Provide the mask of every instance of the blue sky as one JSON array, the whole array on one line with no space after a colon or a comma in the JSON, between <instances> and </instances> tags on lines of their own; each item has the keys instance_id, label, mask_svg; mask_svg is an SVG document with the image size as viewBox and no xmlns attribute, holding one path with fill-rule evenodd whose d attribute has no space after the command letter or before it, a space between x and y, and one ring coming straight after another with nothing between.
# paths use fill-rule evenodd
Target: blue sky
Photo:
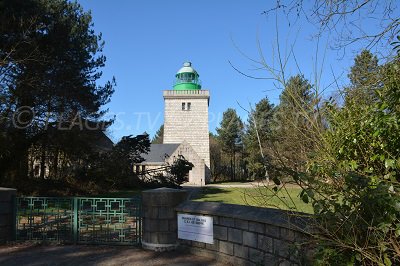
<instances>
[{"instance_id":1,"label":"blue sky","mask_svg":"<svg viewBox=\"0 0 400 266\"><path fill-rule=\"evenodd\" d=\"M91 10L95 31L102 34L105 44L104 55L108 58L99 84L115 76L117 83L116 90L111 102L107 106L110 111L109 115L118 115L109 133L115 142L125 135L136 135L145 131L152 136L163 122L163 90L171 89L175 74L185 61L191 61L194 67L200 75L204 89L210 90L210 131L214 132L222 117L222 113L229 107L235 108L243 120L247 119L246 112L238 106L248 107L250 103L254 104L266 96L275 104L279 103L280 90L272 79L251 79L240 74L231 67L229 61L237 68L250 75L261 77L271 77L266 70L255 70L260 66L245 57L258 60L261 50L268 64L276 61L276 22L274 13L266 16L261 13L274 7L275 1L244 0L228 1L184 1L180 0L162 1L123 1L78 0L84 10ZM318 41L311 35L316 32L316 27L302 20L289 22L284 16L279 16L278 21L281 54L288 54L292 44L296 60L292 57L288 62L286 70L288 76L298 74L297 64L305 77L314 83L316 73L322 69L321 88L325 88L334 80L333 76L340 77L339 84L345 84L347 80L346 73L353 61L353 56L358 50L356 46L348 50L344 58L341 54L326 48L330 41L326 36ZM334 89L330 86L326 91L326 96Z\"/></svg>"}]
</instances>

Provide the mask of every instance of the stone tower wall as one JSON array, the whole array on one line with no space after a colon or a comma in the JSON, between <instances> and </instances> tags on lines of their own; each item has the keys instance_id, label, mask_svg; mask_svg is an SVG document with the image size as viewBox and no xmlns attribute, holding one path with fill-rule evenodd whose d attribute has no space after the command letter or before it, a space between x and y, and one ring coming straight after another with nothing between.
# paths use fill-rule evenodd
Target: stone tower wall
<instances>
[{"instance_id":1,"label":"stone tower wall","mask_svg":"<svg viewBox=\"0 0 400 266\"><path fill-rule=\"evenodd\" d=\"M192 163L195 166L189 172L189 177L188 184L197 186L201 186L205 185L207 180L205 180L206 176L205 175L205 164L204 159L201 159L198 154L194 150L185 140L167 160L170 165L171 165L175 162L174 161L179 155L183 155L185 159Z\"/></svg>"},{"instance_id":2,"label":"stone tower wall","mask_svg":"<svg viewBox=\"0 0 400 266\"><path fill-rule=\"evenodd\" d=\"M174 91L164 91L165 106L164 115L164 138L163 142L166 144L171 143L181 143L185 141L192 146L192 147L202 160L203 158L206 166L206 177L208 180L209 174L210 162L209 139L208 107L209 99L209 92L205 90L187 91ZM188 104L186 103L190 102L191 106L190 110L182 110L182 103Z\"/></svg>"}]
</instances>

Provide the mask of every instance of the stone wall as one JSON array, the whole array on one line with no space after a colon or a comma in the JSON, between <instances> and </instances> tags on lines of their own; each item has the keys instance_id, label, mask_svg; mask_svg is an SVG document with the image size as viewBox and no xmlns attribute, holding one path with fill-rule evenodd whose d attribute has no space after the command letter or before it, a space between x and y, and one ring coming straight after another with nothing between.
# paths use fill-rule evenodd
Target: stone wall
<instances>
[{"instance_id":1,"label":"stone wall","mask_svg":"<svg viewBox=\"0 0 400 266\"><path fill-rule=\"evenodd\" d=\"M14 240L15 234L14 230L15 228L15 215L14 211L16 191L15 189L7 188L0 188L0 243L4 243L8 241Z\"/></svg>"},{"instance_id":2,"label":"stone wall","mask_svg":"<svg viewBox=\"0 0 400 266\"><path fill-rule=\"evenodd\" d=\"M310 217L306 214L284 211L273 209L208 202L199 202L187 201L178 206L175 210L179 213L213 216L214 244L207 244L194 241L180 240L180 247L195 254L216 258L228 264L239 265L299 265L303 264L306 257L305 246L307 239L306 227Z\"/></svg>"},{"instance_id":3,"label":"stone wall","mask_svg":"<svg viewBox=\"0 0 400 266\"><path fill-rule=\"evenodd\" d=\"M177 239L177 217L174 209L178 205L186 200L187 196L187 192L183 190L167 188L158 188L160 189L147 190L142 192L143 233L142 244L143 248L158 251L162 251L175 250L178 244Z\"/></svg>"},{"instance_id":4,"label":"stone wall","mask_svg":"<svg viewBox=\"0 0 400 266\"><path fill-rule=\"evenodd\" d=\"M183 141L187 141L197 153L201 159L204 159L206 166L205 175L208 179L209 175L210 162L209 143L209 129L208 114L209 92L205 90L198 91L196 95L193 91L164 91L164 100L165 104L164 115L164 134L163 143L182 143ZM186 103L190 102L191 106L190 110L182 110L182 103L188 104Z\"/></svg>"},{"instance_id":5,"label":"stone wall","mask_svg":"<svg viewBox=\"0 0 400 266\"><path fill-rule=\"evenodd\" d=\"M188 184L196 186L200 186L205 185L206 182L205 177L205 163L203 158L202 160L199 156L190 145L185 141L183 141L179 146L175 152L167 159L167 162L171 165L173 164L175 159L180 155L183 155L185 158L187 160L193 164L193 168L189 171L189 177Z\"/></svg>"}]
</instances>

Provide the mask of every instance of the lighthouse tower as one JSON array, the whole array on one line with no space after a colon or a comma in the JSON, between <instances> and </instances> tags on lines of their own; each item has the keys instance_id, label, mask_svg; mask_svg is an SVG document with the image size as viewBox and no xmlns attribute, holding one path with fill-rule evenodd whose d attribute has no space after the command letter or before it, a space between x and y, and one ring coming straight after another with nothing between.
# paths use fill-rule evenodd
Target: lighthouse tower
<instances>
[{"instance_id":1,"label":"lighthouse tower","mask_svg":"<svg viewBox=\"0 0 400 266\"><path fill-rule=\"evenodd\" d=\"M208 90L202 90L199 75L190 62L185 62L182 67L175 76L175 82L172 90L165 90L163 94L165 106L164 115L164 129L163 144L181 143L185 142L189 144L197 154L202 161L204 160L204 171L202 170L200 176L192 177L197 180L201 180L202 184L209 181L210 175L210 164L209 133L208 111L210 95Z\"/></svg>"}]
</instances>

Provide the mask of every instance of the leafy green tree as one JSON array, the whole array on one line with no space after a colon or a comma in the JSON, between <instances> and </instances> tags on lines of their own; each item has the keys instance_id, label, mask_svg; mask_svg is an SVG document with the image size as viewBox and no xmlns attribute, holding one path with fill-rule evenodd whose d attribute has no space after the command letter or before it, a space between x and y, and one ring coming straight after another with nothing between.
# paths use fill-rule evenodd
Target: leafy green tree
<instances>
[{"instance_id":1,"label":"leafy green tree","mask_svg":"<svg viewBox=\"0 0 400 266\"><path fill-rule=\"evenodd\" d=\"M211 175L213 179L214 183L223 173L223 164L224 164L222 156L222 148L218 140L218 136L217 136L210 132L209 137L210 135L210 167Z\"/></svg>"},{"instance_id":2,"label":"leafy green tree","mask_svg":"<svg viewBox=\"0 0 400 266\"><path fill-rule=\"evenodd\" d=\"M399 214L400 198L400 151L399 146L400 140L399 111L400 64L398 58L394 58L391 62L379 67L378 86L374 89L375 99L368 104L362 104L353 100L347 102L344 106L340 106L332 100L327 102L323 108L326 125L322 134L311 131L320 138L319 146L315 146L312 153L308 153L304 168L295 168L289 164L281 165L282 175L291 176L303 189L300 195L304 202L311 202L314 209L315 244L317 251L313 261L318 265L398 265L400 256L398 240L400 235L400 218ZM308 150L307 142L304 142L302 148Z\"/></svg>"},{"instance_id":3,"label":"leafy green tree","mask_svg":"<svg viewBox=\"0 0 400 266\"><path fill-rule=\"evenodd\" d=\"M284 90L289 92L281 95L281 104L275 117L274 133L275 165L281 176L290 176L298 184L303 187L301 198L306 202L311 202L314 208L315 236L317 255L313 261L315 265L399 265L400 247L399 243L400 229L399 208L400 204L399 173L399 106L399 58L388 58L391 62L380 68L375 56L366 51L357 58L349 76L352 83L349 88L344 88L346 100L343 106L331 99L324 105L320 105L320 100L311 93L294 93L286 88L292 84L286 81L285 62L277 71L274 64L268 64L261 55L261 67L271 73L271 77L285 86ZM343 48L353 43L368 41L368 49L381 43L385 49L389 43L398 32L399 25L398 7L392 7L392 1L324 1L309 5L299 1L276 1L276 7L266 10L264 14L272 13L276 17L276 10L283 9L287 18L294 12L297 17L304 14L312 22L318 22L318 36L326 32L337 41L337 48ZM378 17L380 28L372 33L369 23L362 23L370 19L376 21ZM286 62L291 58L279 53L277 58ZM398 43L393 43L397 52L399 48ZM388 54L384 48L382 55ZM296 82L298 87L302 87L300 82ZM367 16L373 12L376 16ZM330 46L336 43L329 41ZM282 102L290 103L285 106Z\"/></svg>"},{"instance_id":4,"label":"leafy green tree","mask_svg":"<svg viewBox=\"0 0 400 266\"><path fill-rule=\"evenodd\" d=\"M165 187L180 188L180 185L188 180L189 171L195 166L192 163L185 159L183 155L178 155L171 164L166 165L163 169L163 171L161 171L156 175L149 178L142 178L143 185L147 187Z\"/></svg>"},{"instance_id":5,"label":"leafy green tree","mask_svg":"<svg viewBox=\"0 0 400 266\"><path fill-rule=\"evenodd\" d=\"M99 154L100 158L96 158L92 164L91 168L92 170L88 173L97 177L101 180L104 180L110 184L112 188L120 188L124 185L129 184L137 184L140 182L136 178L133 168L135 164L140 163L144 160L141 155L150 152L150 142L149 137L146 133L142 135L132 136L125 136L116 144L112 150L103 154Z\"/></svg>"},{"instance_id":6,"label":"leafy green tree","mask_svg":"<svg viewBox=\"0 0 400 266\"><path fill-rule=\"evenodd\" d=\"M327 115L330 127L325 136L326 144L325 149L315 158L311 168L311 179L307 180L318 195L329 195L329 197L312 196L314 209L319 222L324 226L320 237L318 258L328 264L341 260L343 264L354 263L361 265L396 265L400 263L399 256L400 217L399 213L400 195L400 152L399 148L400 138L400 114L398 109L400 80L399 62L396 60L385 65L382 72L382 87L376 90L376 101L368 105L361 105L353 101L342 108L331 107Z\"/></svg>"},{"instance_id":7,"label":"leafy green tree","mask_svg":"<svg viewBox=\"0 0 400 266\"><path fill-rule=\"evenodd\" d=\"M400 54L400 36L399 34L396 38L397 40L391 43L394 47L393 48L394 51L396 51L398 57Z\"/></svg>"},{"instance_id":8,"label":"leafy green tree","mask_svg":"<svg viewBox=\"0 0 400 266\"><path fill-rule=\"evenodd\" d=\"M164 125L161 125L159 129L157 131L151 142L151 143L156 144L162 144L163 142L164 129Z\"/></svg>"},{"instance_id":9,"label":"leafy green tree","mask_svg":"<svg viewBox=\"0 0 400 266\"><path fill-rule=\"evenodd\" d=\"M190 162L188 161L181 155L180 154L170 167L168 171L171 177L171 181L175 186L179 186L186 181L187 181L187 177L189 173L189 171L195 166Z\"/></svg>"},{"instance_id":10,"label":"leafy green tree","mask_svg":"<svg viewBox=\"0 0 400 266\"><path fill-rule=\"evenodd\" d=\"M230 168L231 180L235 180L236 174L235 167L236 169L236 156L237 152L241 150L242 146L243 124L240 118L237 114L235 110L231 108L229 108L223 113L223 117L219 128L217 128L217 132L219 136L218 138L222 147L223 151L229 155L230 159Z\"/></svg>"}]
</instances>

